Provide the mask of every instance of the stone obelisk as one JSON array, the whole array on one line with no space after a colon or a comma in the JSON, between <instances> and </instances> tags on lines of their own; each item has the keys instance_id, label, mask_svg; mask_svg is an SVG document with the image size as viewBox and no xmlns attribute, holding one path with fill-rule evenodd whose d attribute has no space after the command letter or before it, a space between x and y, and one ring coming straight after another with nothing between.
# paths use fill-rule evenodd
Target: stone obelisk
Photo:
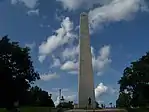
<instances>
[{"instance_id":1,"label":"stone obelisk","mask_svg":"<svg viewBox=\"0 0 149 112\"><path fill-rule=\"evenodd\" d=\"M89 29L88 20L88 14L84 12L80 15L80 37L79 41L80 47L79 66L79 70L78 83L78 107L81 108L87 108L85 107L95 108L95 100L94 83L93 71L92 64L92 59L90 43ZM91 101L88 100L91 99ZM89 103L90 101L90 105Z\"/></svg>"}]
</instances>

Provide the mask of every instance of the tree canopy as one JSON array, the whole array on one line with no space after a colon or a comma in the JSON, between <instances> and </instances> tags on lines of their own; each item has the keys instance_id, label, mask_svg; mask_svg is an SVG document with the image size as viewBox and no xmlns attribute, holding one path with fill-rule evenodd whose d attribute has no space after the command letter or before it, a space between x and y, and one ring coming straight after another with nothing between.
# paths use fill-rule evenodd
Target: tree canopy
<instances>
[{"instance_id":1,"label":"tree canopy","mask_svg":"<svg viewBox=\"0 0 149 112\"><path fill-rule=\"evenodd\" d=\"M43 107L41 106L47 107L45 106L51 107L55 107L54 103L52 99L52 94L49 95L48 92L47 92L43 90L37 86L33 87L29 90L31 91L28 91L25 97L25 98L22 99L22 103L25 103L21 105L26 105L29 106L27 105L32 106L38 106Z\"/></svg>"},{"instance_id":2,"label":"tree canopy","mask_svg":"<svg viewBox=\"0 0 149 112\"><path fill-rule=\"evenodd\" d=\"M39 74L34 70L33 63L31 60L31 56L29 54L30 49L26 47L20 47L18 42L11 42L9 38L6 36L0 40L0 77L1 75L0 82L0 101L1 101L0 105L3 107L11 107L15 101L16 101L20 100L21 96L22 98L24 94L30 88L30 84L39 79L40 79Z\"/></svg>"},{"instance_id":3,"label":"tree canopy","mask_svg":"<svg viewBox=\"0 0 149 112\"><path fill-rule=\"evenodd\" d=\"M136 61L133 62L132 61L130 66L125 68L124 73L123 71L123 76L121 78L118 82L120 85L120 92L119 97L117 101L117 106L121 107L125 106L134 107L144 107L149 106L149 52L146 53L146 54Z\"/></svg>"},{"instance_id":4,"label":"tree canopy","mask_svg":"<svg viewBox=\"0 0 149 112\"><path fill-rule=\"evenodd\" d=\"M62 102L57 105L57 108L66 108L73 109L74 107L73 102L71 101L67 102Z\"/></svg>"}]
</instances>

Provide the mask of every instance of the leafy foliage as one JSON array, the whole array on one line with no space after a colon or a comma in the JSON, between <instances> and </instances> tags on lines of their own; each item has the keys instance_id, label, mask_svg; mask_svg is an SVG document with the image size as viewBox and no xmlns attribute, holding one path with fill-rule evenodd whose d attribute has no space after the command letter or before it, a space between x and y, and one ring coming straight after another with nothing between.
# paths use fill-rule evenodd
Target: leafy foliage
<instances>
[{"instance_id":1,"label":"leafy foliage","mask_svg":"<svg viewBox=\"0 0 149 112\"><path fill-rule=\"evenodd\" d=\"M116 102L117 106L116 104L116 107L126 108L129 108L131 99L129 94L123 93L124 92L120 93L118 100Z\"/></svg>"},{"instance_id":2,"label":"leafy foliage","mask_svg":"<svg viewBox=\"0 0 149 112\"><path fill-rule=\"evenodd\" d=\"M25 105L36 106L44 107L48 106L49 107L55 107L53 100L51 99L52 95L51 93L49 96L48 92L47 92L36 86L34 88L33 86L30 90L30 91L27 92L25 99L22 99L22 103L25 103L21 105Z\"/></svg>"},{"instance_id":3,"label":"leafy foliage","mask_svg":"<svg viewBox=\"0 0 149 112\"><path fill-rule=\"evenodd\" d=\"M57 105L57 108L66 108L73 109L74 107L73 102L69 101L70 102L63 102Z\"/></svg>"},{"instance_id":4,"label":"leafy foliage","mask_svg":"<svg viewBox=\"0 0 149 112\"><path fill-rule=\"evenodd\" d=\"M1 100L0 106L9 108L12 107L14 102L20 100L22 96L23 97L26 92L30 87L30 84L39 79L40 79L39 74L34 70L33 63L31 60L31 56L29 54L29 48L25 47L26 48L20 47L18 42L11 42L9 38L6 36L0 40L0 79L0 102Z\"/></svg>"},{"instance_id":5,"label":"leafy foliage","mask_svg":"<svg viewBox=\"0 0 149 112\"><path fill-rule=\"evenodd\" d=\"M117 105L120 106L125 106L140 107L145 106L145 107L149 105L149 73L149 52L147 52L146 55L143 56L138 60L131 63L130 67L126 67L126 69L124 71L123 75L119 81L118 83L120 84L120 93L119 97L117 101Z\"/></svg>"}]
</instances>

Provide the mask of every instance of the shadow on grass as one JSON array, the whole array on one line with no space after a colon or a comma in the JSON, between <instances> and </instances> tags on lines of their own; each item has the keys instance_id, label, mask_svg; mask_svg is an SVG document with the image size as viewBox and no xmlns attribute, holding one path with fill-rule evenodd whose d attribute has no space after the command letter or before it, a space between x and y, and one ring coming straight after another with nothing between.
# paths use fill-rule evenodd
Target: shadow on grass
<instances>
[{"instance_id":1,"label":"shadow on grass","mask_svg":"<svg viewBox=\"0 0 149 112\"><path fill-rule=\"evenodd\" d=\"M136 109L127 109L128 112L149 112L149 108L138 108Z\"/></svg>"}]
</instances>

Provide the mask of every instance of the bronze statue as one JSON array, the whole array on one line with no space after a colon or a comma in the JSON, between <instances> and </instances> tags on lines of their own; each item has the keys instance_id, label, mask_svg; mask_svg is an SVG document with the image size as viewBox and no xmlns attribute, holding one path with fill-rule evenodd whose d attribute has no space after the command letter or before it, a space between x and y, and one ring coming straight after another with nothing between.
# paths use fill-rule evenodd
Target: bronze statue
<instances>
[{"instance_id":1,"label":"bronze statue","mask_svg":"<svg viewBox=\"0 0 149 112\"><path fill-rule=\"evenodd\" d=\"M91 98L89 97L88 101L88 105L91 105Z\"/></svg>"}]
</instances>

